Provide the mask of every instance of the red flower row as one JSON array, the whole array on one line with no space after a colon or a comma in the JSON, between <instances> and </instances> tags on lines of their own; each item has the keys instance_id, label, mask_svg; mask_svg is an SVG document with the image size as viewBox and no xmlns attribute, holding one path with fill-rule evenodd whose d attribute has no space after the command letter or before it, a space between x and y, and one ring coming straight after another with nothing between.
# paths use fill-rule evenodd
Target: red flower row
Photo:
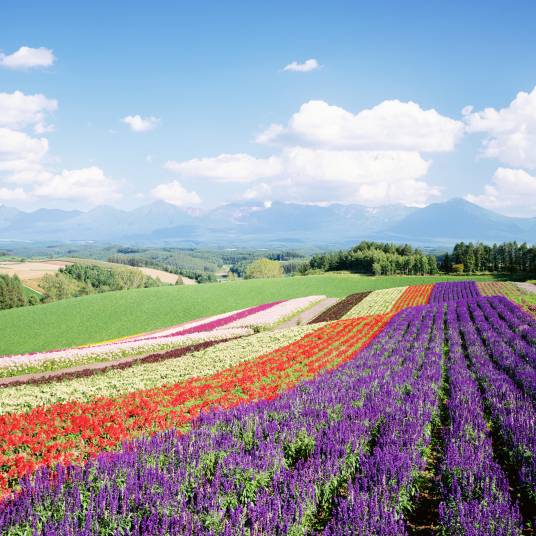
<instances>
[{"instance_id":1,"label":"red flower row","mask_svg":"<svg viewBox=\"0 0 536 536\"><path fill-rule=\"evenodd\" d=\"M435 284L424 284L422 285L410 286L406 288L400 297L399 297L390 310L390 313L395 313L408 307L425 304L429 302L430 295Z\"/></svg>"},{"instance_id":2,"label":"red flower row","mask_svg":"<svg viewBox=\"0 0 536 536\"><path fill-rule=\"evenodd\" d=\"M117 398L100 398L90 402L69 402L37 408L27 413L8 414L0 417L0 496L17 487L18 478L33 473L40 465L53 466L58 463L80 463L104 450L116 449L124 440L172 428L187 431L190 422L202 412L214 407L228 408L247 401L271 398L325 369L337 366L350 359L379 332L391 315L379 315L370 317L336 321L326 325L295 342L253 360L209 376L194 378L174 385L133 392Z\"/></svg>"}]
</instances>

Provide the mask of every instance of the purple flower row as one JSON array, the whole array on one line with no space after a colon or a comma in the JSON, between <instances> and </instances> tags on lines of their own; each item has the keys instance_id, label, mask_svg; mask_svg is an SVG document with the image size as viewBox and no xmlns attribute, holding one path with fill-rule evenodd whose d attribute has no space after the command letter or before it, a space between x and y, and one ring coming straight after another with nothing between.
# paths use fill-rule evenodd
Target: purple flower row
<instances>
[{"instance_id":1,"label":"purple flower row","mask_svg":"<svg viewBox=\"0 0 536 536\"><path fill-rule=\"evenodd\" d=\"M414 378L403 386L404 397L390 412L386 412L379 436L373 450L363 460L357 475L350 484L347 497L339 501L325 533L332 536L344 534L379 535L406 534L404 515L406 508L410 508L413 500L412 491L417 476L425 469L427 462L425 455L430 444L431 419L438 411L438 394L440 386L443 339L443 312L436 307L416 307L414 313L404 312L415 323L422 314L420 322L432 329L422 330L420 339L414 347L418 360L414 365Z\"/></svg>"},{"instance_id":2,"label":"purple flower row","mask_svg":"<svg viewBox=\"0 0 536 536\"><path fill-rule=\"evenodd\" d=\"M496 365L507 373L522 389L527 395L536 400L536 370L533 365L536 361L536 347L532 346L516 333L510 329L508 325L499 315L497 308L505 298L499 297L486 298L469 303L469 309L475 323L479 328L479 332L488 352Z\"/></svg>"},{"instance_id":3,"label":"purple flower row","mask_svg":"<svg viewBox=\"0 0 536 536\"><path fill-rule=\"evenodd\" d=\"M517 477L520 485L525 489L536 509L536 413L532 399L523 393L509 376L494 365L492 360L501 361L500 348L493 345L485 346L481 338L489 338L492 328L484 323L471 317L470 310L472 304L458 303L456 307L461 331L465 342L467 353L477 378L481 383L490 414L495 426L508 448L512 464L517 470Z\"/></svg>"},{"instance_id":4,"label":"purple flower row","mask_svg":"<svg viewBox=\"0 0 536 536\"><path fill-rule=\"evenodd\" d=\"M459 282L443 282L435 283L430 296L429 303L437 303L462 300L468 299L480 296L480 292L475 281L461 281Z\"/></svg>"},{"instance_id":5,"label":"purple flower row","mask_svg":"<svg viewBox=\"0 0 536 536\"><path fill-rule=\"evenodd\" d=\"M442 499L440 506L440 525L447 534L460 534L476 536L520 534L521 519L517 506L510 501L508 481L501 467L494 461L491 437L484 414L484 409L477 384L469 370L463 348L463 342L460 331L461 327L455 304L449 304L447 309L448 353L446 372L449 380L448 407L449 424L444 434L445 453L443 462L440 468ZM459 310L465 309L466 304L459 303Z\"/></svg>"}]
</instances>

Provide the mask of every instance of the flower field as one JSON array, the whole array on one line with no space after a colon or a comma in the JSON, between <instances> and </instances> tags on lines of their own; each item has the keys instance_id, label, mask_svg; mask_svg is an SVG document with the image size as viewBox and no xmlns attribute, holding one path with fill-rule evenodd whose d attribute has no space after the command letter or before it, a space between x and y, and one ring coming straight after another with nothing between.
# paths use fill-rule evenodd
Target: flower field
<instances>
[{"instance_id":1,"label":"flower field","mask_svg":"<svg viewBox=\"0 0 536 536\"><path fill-rule=\"evenodd\" d=\"M358 348L367 342L386 321L384 316L337 322L321 327L295 342L237 366L203 377L195 377L182 382L129 392L119 397L99 397L86 402L74 400L44 406L40 405L27 412L6 414L0 417L0 463L5 469L0 489L6 489L15 484L18 478L33 471L40 465L53 465L59 462L79 462L103 450L116 447L121 441L142 434L173 428L187 428L189 423L203 411L213 407L230 407L249 400L268 399L327 368L335 366L350 359Z\"/></svg>"},{"instance_id":2,"label":"flower field","mask_svg":"<svg viewBox=\"0 0 536 536\"><path fill-rule=\"evenodd\" d=\"M62 381L0 388L0 493L0 533L9 535L34 534L187 534L381 535L430 534L480 536L533 534L536 500L536 318L505 296L511 286L460 281L395 288L348 296L323 313L326 322L240 337L197 350L153 362ZM289 311L303 310L322 297L312 296L290 304L276 303L246 315L242 311L123 341L194 335L211 325L214 332L274 325Z\"/></svg>"}]
</instances>

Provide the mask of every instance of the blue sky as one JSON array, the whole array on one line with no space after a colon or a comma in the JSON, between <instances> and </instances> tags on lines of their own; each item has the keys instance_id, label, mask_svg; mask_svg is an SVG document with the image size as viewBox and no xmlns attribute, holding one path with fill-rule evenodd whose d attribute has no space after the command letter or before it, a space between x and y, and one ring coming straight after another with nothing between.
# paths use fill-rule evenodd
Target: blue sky
<instances>
[{"instance_id":1,"label":"blue sky","mask_svg":"<svg viewBox=\"0 0 536 536\"><path fill-rule=\"evenodd\" d=\"M127 208L162 198L181 206L209 207L226 202L250 199L268 203L275 200L315 203L356 202L373 206L397 202L418 205L460 196L508 215L536 216L536 2L193 2L23 2L4 0L0 20L0 188L0 203L27 209L41 207L88 208L99 203ZM310 70L283 69L294 62L302 64L313 59L319 66Z\"/></svg>"}]
</instances>

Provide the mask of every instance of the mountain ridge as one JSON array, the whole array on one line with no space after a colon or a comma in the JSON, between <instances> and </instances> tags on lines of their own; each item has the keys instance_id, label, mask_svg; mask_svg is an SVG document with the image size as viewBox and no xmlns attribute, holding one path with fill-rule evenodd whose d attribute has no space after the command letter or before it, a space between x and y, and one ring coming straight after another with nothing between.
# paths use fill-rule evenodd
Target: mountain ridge
<instances>
[{"instance_id":1,"label":"mountain ridge","mask_svg":"<svg viewBox=\"0 0 536 536\"><path fill-rule=\"evenodd\" d=\"M42 209L26 212L0 204L0 236L1 240L57 241L64 242L86 240L109 242L175 244L179 245L228 244L249 246L262 244L345 245L362 239L385 240L435 245L449 245L458 241L471 241L497 242L513 240L520 242L533 240L536 235L536 218L517 218L504 216L459 198L454 198L444 202L433 203L422 208L393 205L371 207L355 204L335 204L324 206L277 202L266 204L248 201L225 204L210 210L191 211L159 200L128 211L105 205L95 207L88 211L52 209Z\"/></svg>"}]
</instances>

